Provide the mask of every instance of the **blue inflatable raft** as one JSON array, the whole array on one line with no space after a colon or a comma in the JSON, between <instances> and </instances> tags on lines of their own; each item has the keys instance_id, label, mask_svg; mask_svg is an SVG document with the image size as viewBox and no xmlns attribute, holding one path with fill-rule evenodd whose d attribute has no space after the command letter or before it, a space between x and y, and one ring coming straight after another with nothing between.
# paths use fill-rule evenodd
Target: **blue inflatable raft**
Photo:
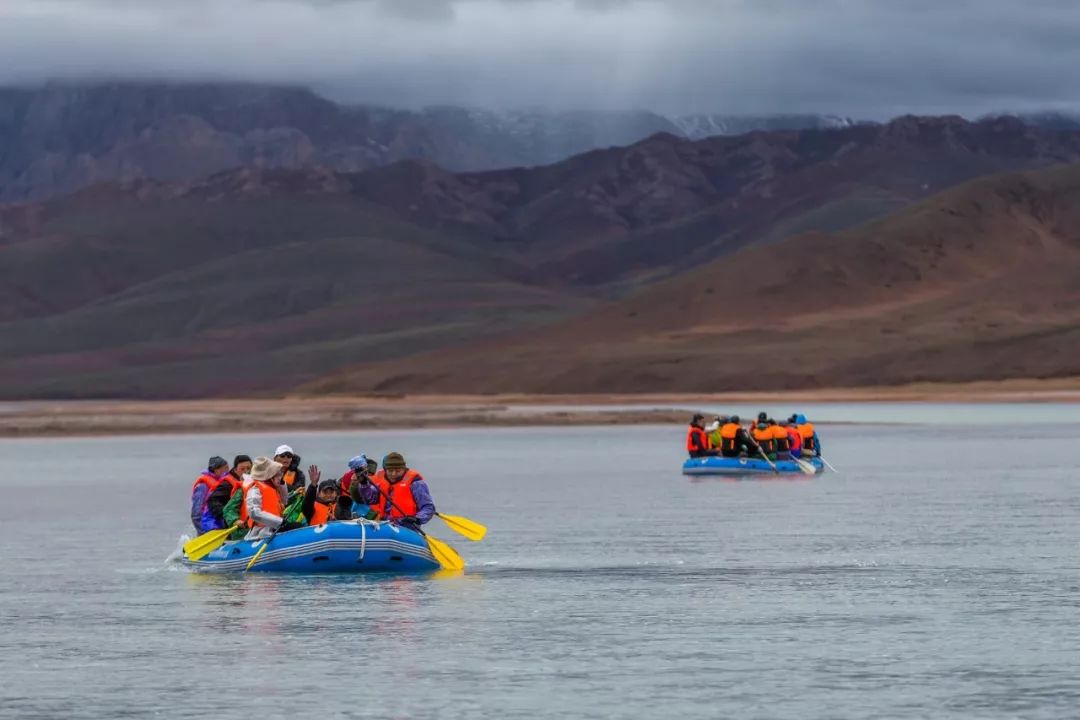
<instances>
[{"instance_id":1,"label":"blue inflatable raft","mask_svg":"<svg viewBox=\"0 0 1080 720\"><path fill-rule=\"evenodd\" d=\"M329 522L324 525L300 528L277 534L249 571L309 573L363 573L376 572L419 573L439 570L439 565L432 555L423 536L411 530L388 523L363 520ZM198 561L180 560L184 565L200 572L243 572L251 558L263 546L263 541L240 540L228 542Z\"/></svg>"},{"instance_id":2,"label":"blue inflatable raft","mask_svg":"<svg viewBox=\"0 0 1080 720\"><path fill-rule=\"evenodd\" d=\"M690 458L685 461L683 467L683 475L729 475L733 476L759 474L775 475L776 470L780 474L787 475L806 475L793 460L779 460L773 463L776 468L775 472L772 466L762 458L733 458L716 456L712 457ZM819 457L803 458L803 463L808 463L813 466L814 474L821 474L824 470L824 465Z\"/></svg>"}]
</instances>

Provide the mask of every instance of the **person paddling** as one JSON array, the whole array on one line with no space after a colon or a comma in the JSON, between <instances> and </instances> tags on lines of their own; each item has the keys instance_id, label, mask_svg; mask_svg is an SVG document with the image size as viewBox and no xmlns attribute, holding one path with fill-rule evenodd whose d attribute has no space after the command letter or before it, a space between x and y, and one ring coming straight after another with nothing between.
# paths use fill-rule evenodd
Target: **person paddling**
<instances>
[{"instance_id":1,"label":"person paddling","mask_svg":"<svg viewBox=\"0 0 1080 720\"><path fill-rule=\"evenodd\" d=\"M788 437L790 455L796 459L801 458L802 442L801 436L791 420L781 423Z\"/></svg>"},{"instance_id":2,"label":"person paddling","mask_svg":"<svg viewBox=\"0 0 1080 720\"><path fill-rule=\"evenodd\" d=\"M226 461L221 456L214 456L209 459L206 470L201 473L192 486L190 517L196 533L200 534L224 527L220 522L215 520L208 507L208 501L211 494L223 480L229 469Z\"/></svg>"},{"instance_id":3,"label":"person paddling","mask_svg":"<svg viewBox=\"0 0 1080 720\"><path fill-rule=\"evenodd\" d=\"M775 453L777 459L784 460L791 460L790 445L787 431L772 418L768 418L768 423L769 429L772 433Z\"/></svg>"},{"instance_id":4,"label":"person paddling","mask_svg":"<svg viewBox=\"0 0 1080 720\"><path fill-rule=\"evenodd\" d=\"M368 480L359 477L353 488L360 490L353 495L354 500L370 505L377 514L377 519L390 521L416 531L435 515L436 509L427 483L417 471L407 467L404 457L399 452L390 452L383 459L383 469Z\"/></svg>"},{"instance_id":5,"label":"person paddling","mask_svg":"<svg viewBox=\"0 0 1080 720\"><path fill-rule=\"evenodd\" d=\"M814 425L808 421L805 415L798 413L792 416L791 421L795 423L798 431L802 439L802 455L816 457L821 455L821 448L820 441L816 432Z\"/></svg>"}]
</instances>

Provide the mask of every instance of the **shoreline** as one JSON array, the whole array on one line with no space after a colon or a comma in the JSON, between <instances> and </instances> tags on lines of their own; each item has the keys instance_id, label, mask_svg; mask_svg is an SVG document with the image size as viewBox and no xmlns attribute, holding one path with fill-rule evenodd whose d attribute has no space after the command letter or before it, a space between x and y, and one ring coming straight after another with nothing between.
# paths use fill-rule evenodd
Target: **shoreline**
<instances>
[{"instance_id":1,"label":"shoreline","mask_svg":"<svg viewBox=\"0 0 1080 720\"><path fill-rule=\"evenodd\" d=\"M61 437L280 431L312 431L423 428L578 426L622 424L685 424L687 412L733 405L888 403L1080 403L1080 377L1058 380L1018 380L950 385L923 384L899 387L817 389L804 391L695 394L682 393L658 394L439 396L426 395L386 397L286 396L280 398L175 400L44 400L0 402L0 438Z\"/></svg>"}]
</instances>

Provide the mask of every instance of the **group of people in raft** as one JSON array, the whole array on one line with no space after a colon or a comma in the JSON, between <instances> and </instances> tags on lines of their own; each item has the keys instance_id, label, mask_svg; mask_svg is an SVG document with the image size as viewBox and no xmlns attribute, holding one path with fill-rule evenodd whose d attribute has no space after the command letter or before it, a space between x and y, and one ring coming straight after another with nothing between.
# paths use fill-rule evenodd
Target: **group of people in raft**
<instances>
[{"instance_id":1,"label":"group of people in raft","mask_svg":"<svg viewBox=\"0 0 1080 720\"><path fill-rule=\"evenodd\" d=\"M300 468L300 458L289 445L280 445L272 457L236 455L231 467L223 457L213 456L193 485L191 497L191 521L197 534L232 527L236 529L231 539L261 539L276 530L285 531L305 526L321 525L333 520L367 519L388 521L417 531L435 515L435 508L428 485L417 471L410 469L399 452L390 452L382 459L382 469L363 453L348 461L348 470L339 478L323 478L318 466L310 465L306 475Z\"/></svg>"},{"instance_id":2,"label":"group of people in raft","mask_svg":"<svg viewBox=\"0 0 1080 720\"><path fill-rule=\"evenodd\" d=\"M821 445L813 424L802 414L798 413L779 423L761 411L757 417L757 421L744 428L741 424L739 416L716 416L710 425L705 425L705 415L698 413L693 415L687 434L686 449L691 458L715 456L731 457L766 456L772 461L821 455Z\"/></svg>"}]
</instances>

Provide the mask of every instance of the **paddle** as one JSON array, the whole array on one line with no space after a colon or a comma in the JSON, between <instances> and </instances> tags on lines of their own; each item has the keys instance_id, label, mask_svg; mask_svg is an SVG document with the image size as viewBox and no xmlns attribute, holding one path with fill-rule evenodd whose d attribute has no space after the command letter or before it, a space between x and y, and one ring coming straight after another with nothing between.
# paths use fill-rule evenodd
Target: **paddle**
<instances>
[{"instance_id":1,"label":"paddle","mask_svg":"<svg viewBox=\"0 0 1080 720\"><path fill-rule=\"evenodd\" d=\"M188 561L194 562L199 560L214 551L226 542L230 534L235 530L234 526L207 532L185 543L183 547L183 551Z\"/></svg>"},{"instance_id":2,"label":"paddle","mask_svg":"<svg viewBox=\"0 0 1080 720\"><path fill-rule=\"evenodd\" d=\"M817 456L823 463L827 467L833 472L837 474L840 474L823 456L819 455Z\"/></svg>"},{"instance_id":3,"label":"paddle","mask_svg":"<svg viewBox=\"0 0 1080 720\"><path fill-rule=\"evenodd\" d=\"M805 475L816 475L816 470L811 462L792 456L792 460Z\"/></svg>"},{"instance_id":4,"label":"paddle","mask_svg":"<svg viewBox=\"0 0 1080 720\"><path fill-rule=\"evenodd\" d=\"M414 530L424 537L430 551L442 569L458 571L463 570L465 566L464 560L460 556L453 548L444 542L426 533L418 527ZM391 506L404 516L406 515L378 485L374 485L380 496L386 499Z\"/></svg>"},{"instance_id":5,"label":"paddle","mask_svg":"<svg viewBox=\"0 0 1080 720\"><path fill-rule=\"evenodd\" d=\"M771 461L767 455L763 450L760 444L755 441L755 446L759 453L762 457L769 465L774 471L774 473L779 474L779 471L776 465Z\"/></svg>"},{"instance_id":6,"label":"paddle","mask_svg":"<svg viewBox=\"0 0 1080 720\"><path fill-rule=\"evenodd\" d=\"M486 527L467 518L459 516L445 515L436 511L436 514L452 530L472 541L477 542L483 539L487 531Z\"/></svg>"},{"instance_id":7,"label":"paddle","mask_svg":"<svg viewBox=\"0 0 1080 720\"><path fill-rule=\"evenodd\" d=\"M298 497L282 512L282 522L278 527L274 528L270 535L267 537L262 546L251 559L245 568L244 572L248 572L261 555L267 548L287 521L290 514L294 514L302 501L302 497Z\"/></svg>"}]
</instances>

